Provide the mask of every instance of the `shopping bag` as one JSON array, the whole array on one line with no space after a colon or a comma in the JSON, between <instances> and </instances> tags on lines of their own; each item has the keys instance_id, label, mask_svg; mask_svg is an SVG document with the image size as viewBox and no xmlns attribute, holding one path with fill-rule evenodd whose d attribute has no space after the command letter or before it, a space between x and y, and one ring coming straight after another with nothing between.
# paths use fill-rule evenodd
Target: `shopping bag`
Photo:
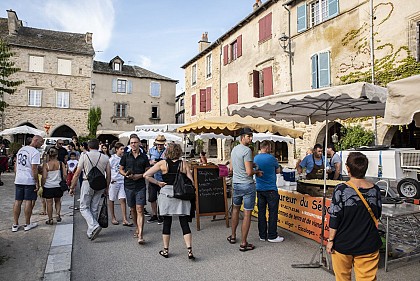
<instances>
[{"instance_id":1,"label":"shopping bag","mask_svg":"<svg viewBox=\"0 0 420 281\"><path fill-rule=\"evenodd\" d=\"M104 196L103 203L101 207L101 209L99 215L98 221L99 225L103 228L107 228L108 226L108 213L107 198L108 197Z\"/></svg>"}]
</instances>

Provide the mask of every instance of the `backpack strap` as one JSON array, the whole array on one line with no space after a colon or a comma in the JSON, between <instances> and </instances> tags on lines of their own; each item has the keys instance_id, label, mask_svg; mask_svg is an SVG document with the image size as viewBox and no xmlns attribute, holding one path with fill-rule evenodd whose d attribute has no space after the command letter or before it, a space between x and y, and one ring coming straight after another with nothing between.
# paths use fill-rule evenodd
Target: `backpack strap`
<instances>
[{"instance_id":1,"label":"backpack strap","mask_svg":"<svg viewBox=\"0 0 420 281\"><path fill-rule=\"evenodd\" d=\"M368 211L374 222L376 227L378 228L378 221L369 205L364 197L360 192L356 186L351 181L347 181L346 184L354 189L358 196L359 196L361 200L364 204Z\"/></svg>"}]
</instances>

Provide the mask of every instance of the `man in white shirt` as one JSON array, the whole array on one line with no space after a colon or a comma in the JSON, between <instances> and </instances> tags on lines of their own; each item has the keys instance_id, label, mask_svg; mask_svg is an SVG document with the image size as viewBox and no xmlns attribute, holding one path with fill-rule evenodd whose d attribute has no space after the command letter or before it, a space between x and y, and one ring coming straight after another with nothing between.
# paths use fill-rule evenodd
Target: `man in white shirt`
<instances>
[{"instance_id":1,"label":"man in white shirt","mask_svg":"<svg viewBox=\"0 0 420 281\"><path fill-rule=\"evenodd\" d=\"M38 171L38 166L40 163L40 152L36 149L41 147L44 141L41 136L35 135L29 145L23 147L18 151L15 166L15 174L16 172L15 183L16 190L15 197L15 201L13 209L14 215L14 223L12 226L12 232L17 232L19 228L19 224L18 222L21 211L22 202L25 201L24 208L25 219L24 230L27 231L37 226L37 223L31 223L30 221L32 214L33 207L37 198L37 192L39 188Z\"/></svg>"}]
</instances>

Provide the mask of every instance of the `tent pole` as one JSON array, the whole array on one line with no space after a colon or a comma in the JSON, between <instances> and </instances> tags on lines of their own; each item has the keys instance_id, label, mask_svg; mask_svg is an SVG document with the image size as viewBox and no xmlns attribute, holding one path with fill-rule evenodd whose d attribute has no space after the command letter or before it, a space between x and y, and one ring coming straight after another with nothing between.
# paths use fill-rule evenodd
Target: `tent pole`
<instances>
[{"instance_id":1,"label":"tent pole","mask_svg":"<svg viewBox=\"0 0 420 281\"><path fill-rule=\"evenodd\" d=\"M319 261L320 265L324 264L324 266L326 265L328 270L330 267L328 260L325 255L325 249L323 244L324 240L325 228L326 208L326 204L327 176L327 157L328 135L328 109L329 103L327 100L326 105L325 127L325 134L324 155L325 159L324 164L324 182L323 191L322 212L321 234L320 241L320 252ZM324 257L326 258L324 262Z\"/></svg>"}]
</instances>

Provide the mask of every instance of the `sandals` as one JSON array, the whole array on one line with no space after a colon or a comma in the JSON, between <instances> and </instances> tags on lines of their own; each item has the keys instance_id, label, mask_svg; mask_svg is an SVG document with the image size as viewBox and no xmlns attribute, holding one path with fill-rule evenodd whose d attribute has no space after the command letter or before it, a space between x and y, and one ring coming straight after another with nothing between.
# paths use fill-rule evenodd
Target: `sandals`
<instances>
[{"instance_id":1,"label":"sandals","mask_svg":"<svg viewBox=\"0 0 420 281\"><path fill-rule=\"evenodd\" d=\"M47 225L53 225L53 219L48 219L46 222Z\"/></svg>"},{"instance_id":2,"label":"sandals","mask_svg":"<svg viewBox=\"0 0 420 281\"><path fill-rule=\"evenodd\" d=\"M145 240L142 238L138 238L138 244L141 245L145 244Z\"/></svg>"},{"instance_id":3,"label":"sandals","mask_svg":"<svg viewBox=\"0 0 420 281\"><path fill-rule=\"evenodd\" d=\"M47 213L42 211L42 212L39 213L39 215L47 215Z\"/></svg>"},{"instance_id":4,"label":"sandals","mask_svg":"<svg viewBox=\"0 0 420 281\"><path fill-rule=\"evenodd\" d=\"M244 245L240 245L240 246L239 250L243 252L255 249L255 246L253 244L247 243Z\"/></svg>"},{"instance_id":5,"label":"sandals","mask_svg":"<svg viewBox=\"0 0 420 281\"><path fill-rule=\"evenodd\" d=\"M228 238L227 236L227 241L231 244L235 244L236 243L236 239L234 236L233 238L231 234Z\"/></svg>"},{"instance_id":6,"label":"sandals","mask_svg":"<svg viewBox=\"0 0 420 281\"><path fill-rule=\"evenodd\" d=\"M192 252L192 247L190 247L186 248L188 249L188 258L191 260L195 260L195 258Z\"/></svg>"},{"instance_id":7,"label":"sandals","mask_svg":"<svg viewBox=\"0 0 420 281\"><path fill-rule=\"evenodd\" d=\"M59 215L57 215L56 221L59 222L63 221L62 220L61 216Z\"/></svg>"},{"instance_id":8,"label":"sandals","mask_svg":"<svg viewBox=\"0 0 420 281\"><path fill-rule=\"evenodd\" d=\"M168 248L163 248L163 250L160 250L159 253L160 255L166 258L169 258L169 255Z\"/></svg>"}]
</instances>

